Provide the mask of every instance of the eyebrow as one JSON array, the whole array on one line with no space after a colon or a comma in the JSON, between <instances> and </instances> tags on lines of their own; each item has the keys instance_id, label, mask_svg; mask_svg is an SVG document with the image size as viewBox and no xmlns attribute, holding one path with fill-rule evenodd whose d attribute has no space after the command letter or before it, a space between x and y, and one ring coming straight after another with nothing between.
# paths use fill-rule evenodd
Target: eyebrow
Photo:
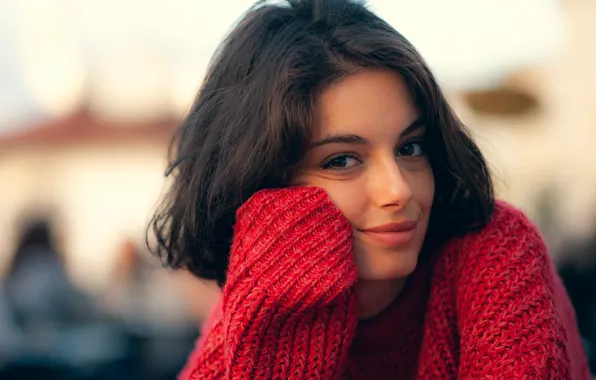
<instances>
[{"instance_id":1,"label":"eyebrow","mask_svg":"<svg viewBox=\"0 0 596 380\"><path fill-rule=\"evenodd\" d=\"M352 144L365 145L370 141L364 137L358 135L352 134L343 134L341 135L332 135L328 136L316 141L310 145L311 149L325 145L329 144L338 143ZM401 132L399 137L402 138L424 127L425 125L425 120L421 117L414 121L407 127Z\"/></svg>"}]
</instances>

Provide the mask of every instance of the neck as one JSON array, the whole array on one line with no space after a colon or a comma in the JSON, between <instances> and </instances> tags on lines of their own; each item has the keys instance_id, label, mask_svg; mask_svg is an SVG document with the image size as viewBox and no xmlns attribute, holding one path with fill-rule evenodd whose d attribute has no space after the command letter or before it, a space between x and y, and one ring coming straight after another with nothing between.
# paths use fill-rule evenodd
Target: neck
<instances>
[{"instance_id":1,"label":"neck","mask_svg":"<svg viewBox=\"0 0 596 380\"><path fill-rule=\"evenodd\" d=\"M377 315L387 308L403 291L407 278L403 278L387 280L372 280L360 279L355 288L358 301L359 319L364 320L369 319Z\"/></svg>"}]
</instances>

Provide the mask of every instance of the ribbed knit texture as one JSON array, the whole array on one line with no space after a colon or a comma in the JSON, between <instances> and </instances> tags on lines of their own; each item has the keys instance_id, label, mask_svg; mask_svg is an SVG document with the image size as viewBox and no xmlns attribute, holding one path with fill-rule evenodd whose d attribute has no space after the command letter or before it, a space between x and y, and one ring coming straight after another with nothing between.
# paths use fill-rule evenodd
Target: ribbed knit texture
<instances>
[{"instance_id":1,"label":"ribbed knit texture","mask_svg":"<svg viewBox=\"0 0 596 380\"><path fill-rule=\"evenodd\" d=\"M354 290L357 274L351 251L352 232L350 225L322 191L314 188L294 187L287 189L258 192L238 211L228 276L221 300L179 379L524 379L590 379L587 362L581 346L573 310L537 230L520 211L499 202L492 220L482 231L451 240L428 260L421 260L399 298L387 309L373 319L358 323Z\"/></svg>"}]
</instances>

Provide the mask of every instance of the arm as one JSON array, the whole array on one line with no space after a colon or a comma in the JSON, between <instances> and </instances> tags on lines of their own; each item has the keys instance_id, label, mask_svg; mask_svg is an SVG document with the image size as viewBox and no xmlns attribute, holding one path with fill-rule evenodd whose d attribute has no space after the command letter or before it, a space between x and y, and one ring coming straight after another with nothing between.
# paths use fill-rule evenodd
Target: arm
<instances>
[{"instance_id":1,"label":"arm","mask_svg":"<svg viewBox=\"0 0 596 380\"><path fill-rule=\"evenodd\" d=\"M572 308L564 289L556 274L546 248L537 230L520 212L513 210L502 210L469 248L470 254L460 262L460 271L457 310L460 335L460 370L458 378L465 379L489 378L496 379L589 379L585 357L580 346Z\"/></svg>"},{"instance_id":2,"label":"arm","mask_svg":"<svg viewBox=\"0 0 596 380\"><path fill-rule=\"evenodd\" d=\"M223 290L221 318L214 326L188 364L192 369L185 371L190 379L306 378L329 379L335 378L342 372L357 323L356 303L353 289L357 276L352 250L352 229L348 222L333 205L324 191L316 188L295 187L281 190L260 191L238 210L227 280Z\"/></svg>"}]
</instances>

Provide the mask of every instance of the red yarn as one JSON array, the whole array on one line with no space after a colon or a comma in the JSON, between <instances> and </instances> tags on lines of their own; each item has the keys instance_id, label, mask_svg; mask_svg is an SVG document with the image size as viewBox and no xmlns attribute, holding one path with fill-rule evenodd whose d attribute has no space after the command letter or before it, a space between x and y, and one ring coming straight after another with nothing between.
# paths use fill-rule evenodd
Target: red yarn
<instances>
[{"instance_id":1,"label":"red yarn","mask_svg":"<svg viewBox=\"0 0 596 380\"><path fill-rule=\"evenodd\" d=\"M180 379L550 379L590 379L587 361L581 345L572 307L537 230L521 212L503 203L498 203L492 220L482 231L453 239L430 261L421 260L400 297L386 310L371 320L358 323L353 287L358 277L351 250L352 232L350 225L321 189L294 187L281 190L267 190L258 193L238 210L227 281L220 306L214 311L205 333L181 374Z\"/></svg>"}]
</instances>

